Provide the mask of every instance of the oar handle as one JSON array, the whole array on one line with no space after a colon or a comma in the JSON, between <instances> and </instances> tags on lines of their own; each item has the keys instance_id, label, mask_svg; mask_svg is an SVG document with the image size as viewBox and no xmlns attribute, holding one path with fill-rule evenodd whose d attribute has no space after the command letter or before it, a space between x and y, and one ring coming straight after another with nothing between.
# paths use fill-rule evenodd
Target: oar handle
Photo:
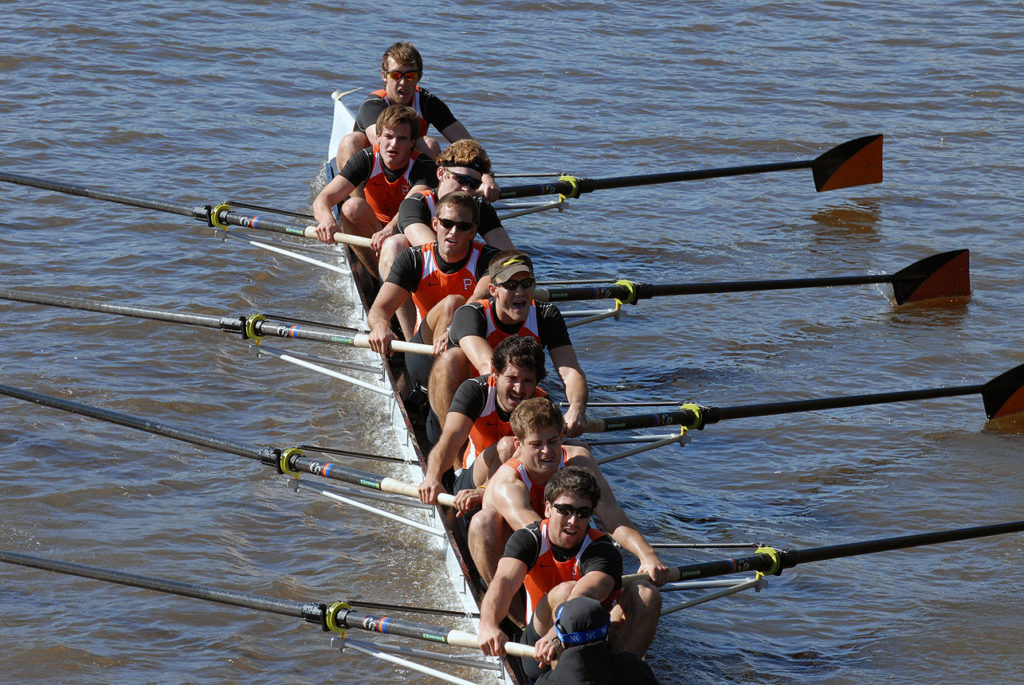
<instances>
[{"instance_id":1,"label":"oar handle","mask_svg":"<svg viewBox=\"0 0 1024 685\"><path fill-rule=\"evenodd\" d=\"M652 580L648 574L644 573L636 573L632 574L624 574L622 577L622 582L623 586L645 580L650 581ZM669 567L666 582L676 582L680 580L680 573L678 568Z\"/></svg>"},{"instance_id":2,"label":"oar handle","mask_svg":"<svg viewBox=\"0 0 1024 685\"><path fill-rule=\"evenodd\" d=\"M404 341L394 340L390 343L392 351L425 355L433 355L433 346L419 343L412 343ZM368 334L358 334L352 338L352 346L366 349L370 349Z\"/></svg>"},{"instance_id":3,"label":"oar handle","mask_svg":"<svg viewBox=\"0 0 1024 685\"><path fill-rule=\"evenodd\" d=\"M355 246L364 247L371 247L371 239L360 236L348 234L340 232L335 232L332 237L336 243L342 243ZM304 237L317 239L317 227L311 225L304 228L303 233Z\"/></svg>"},{"instance_id":4,"label":"oar handle","mask_svg":"<svg viewBox=\"0 0 1024 685\"><path fill-rule=\"evenodd\" d=\"M381 480L380 489L386 492L408 496L414 498L419 498L419 492L417 486L406 482L387 477ZM455 497L447 493L440 493L437 498L437 502L442 506L455 507Z\"/></svg>"},{"instance_id":5,"label":"oar handle","mask_svg":"<svg viewBox=\"0 0 1024 685\"><path fill-rule=\"evenodd\" d=\"M479 639L477 635L469 632L457 630L453 630L448 633L447 640L448 644L462 647L479 649ZM508 655L520 657L532 658L534 653L534 646L509 641L504 644L505 651Z\"/></svg>"}]
</instances>

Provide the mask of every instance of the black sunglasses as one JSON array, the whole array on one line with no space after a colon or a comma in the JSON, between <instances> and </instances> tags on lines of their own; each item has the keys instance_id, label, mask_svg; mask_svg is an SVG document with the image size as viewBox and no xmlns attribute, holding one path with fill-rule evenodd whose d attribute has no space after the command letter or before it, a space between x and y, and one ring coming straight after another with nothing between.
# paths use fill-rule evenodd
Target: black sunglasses
<instances>
[{"instance_id":1,"label":"black sunglasses","mask_svg":"<svg viewBox=\"0 0 1024 685\"><path fill-rule=\"evenodd\" d=\"M445 230L449 230L453 227L462 232L467 232L471 230L476 226L472 221L459 221L438 217L437 220Z\"/></svg>"},{"instance_id":2,"label":"black sunglasses","mask_svg":"<svg viewBox=\"0 0 1024 685\"><path fill-rule=\"evenodd\" d=\"M465 174L460 174L447 169L447 173L461 186L474 190L480 187L482 183L482 179L473 177Z\"/></svg>"},{"instance_id":3,"label":"black sunglasses","mask_svg":"<svg viewBox=\"0 0 1024 685\"><path fill-rule=\"evenodd\" d=\"M526 277L518 280L512 279L495 285L497 285L511 291L513 291L521 287L524 290L533 287L536 283L536 279L532 277Z\"/></svg>"},{"instance_id":4,"label":"black sunglasses","mask_svg":"<svg viewBox=\"0 0 1024 685\"><path fill-rule=\"evenodd\" d=\"M561 503L551 503L551 506L563 516L567 518L575 514L578 519L583 520L589 519L593 513L593 507L583 506L585 507L574 507L570 505Z\"/></svg>"}]
</instances>

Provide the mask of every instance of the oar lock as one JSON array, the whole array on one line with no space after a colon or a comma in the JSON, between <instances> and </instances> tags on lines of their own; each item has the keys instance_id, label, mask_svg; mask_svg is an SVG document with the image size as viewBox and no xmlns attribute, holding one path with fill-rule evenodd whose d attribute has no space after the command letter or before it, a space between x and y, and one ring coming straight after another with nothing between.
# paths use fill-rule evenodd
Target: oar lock
<instances>
[{"instance_id":1,"label":"oar lock","mask_svg":"<svg viewBox=\"0 0 1024 685\"><path fill-rule=\"evenodd\" d=\"M216 228L227 231L229 226L221 221L221 217L222 213L227 213L231 211L230 205L226 203L222 203L215 206L211 205L206 205L203 207L197 207L192 210L195 218L201 220L205 220L208 226L212 228Z\"/></svg>"},{"instance_id":2,"label":"oar lock","mask_svg":"<svg viewBox=\"0 0 1024 685\"><path fill-rule=\"evenodd\" d=\"M347 629L346 618L352 607L347 602L336 602L330 605L324 603L314 604L307 604L302 607L302 616L307 622L319 624L323 631L337 633L344 639ZM344 612L339 623L338 617L340 613Z\"/></svg>"}]
</instances>

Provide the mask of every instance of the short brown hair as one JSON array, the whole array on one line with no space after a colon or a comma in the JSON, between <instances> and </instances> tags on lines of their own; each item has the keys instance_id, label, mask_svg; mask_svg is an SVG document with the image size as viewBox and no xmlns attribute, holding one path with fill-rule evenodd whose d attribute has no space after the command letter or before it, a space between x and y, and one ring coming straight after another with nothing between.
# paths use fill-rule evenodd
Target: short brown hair
<instances>
[{"instance_id":1,"label":"short brown hair","mask_svg":"<svg viewBox=\"0 0 1024 685\"><path fill-rule=\"evenodd\" d=\"M412 141L415 142L420 136L420 125L419 118L415 110L410 107L403 105L391 105L384 109L379 115L375 125L378 136L384 128L397 129L400 125L405 124L408 126Z\"/></svg>"},{"instance_id":2,"label":"short brown hair","mask_svg":"<svg viewBox=\"0 0 1024 685\"><path fill-rule=\"evenodd\" d=\"M449 206L466 209L470 210L474 226L478 225L479 221L479 206L474 196L464 191L458 190L447 194L439 200L436 207L435 216L439 215L442 208Z\"/></svg>"},{"instance_id":3,"label":"short brown hair","mask_svg":"<svg viewBox=\"0 0 1024 685\"><path fill-rule=\"evenodd\" d=\"M527 399L519 404L513 411L510 417L510 425L515 436L520 440L524 440L527 434L545 427L553 427L563 432L565 428L564 418L559 408L549 399L545 397Z\"/></svg>"},{"instance_id":4,"label":"short brown hair","mask_svg":"<svg viewBox=\"0 0 1024 685\"><path fill-rule=\"evenodd\" d=\"M423 69L421 56L417 49L411 43L405 42L396 42L387 49L382 58L381 69L386 72L388 69L388 59L391 58L402 64L414 63L418 72L422 73Z\"/></svg>"},{"instance_id":5,"label":"short brown hair","mask_svg":"<svg viewBox=\"0 0 1024 685\"><path fill-rule=\"evenodd\" d=\"M556 472L548 481L544 490L544 497L546 501L552 503L561 495L567 492L586 499L591 502L591 507L596 507L600 499L600 487L593 473L588 469L578 466L568 466Z\"/></svg>"},{"instance_id":6,"label":"short brown hair","mask_svg":"<svg viewBox=\"0 0 1024 685\"><path fill-rule=\"evenodd\" d=\"M501 374L509 364L532 370L536 374L538 382L542 381L546 374L543 348L534 338L522 336L510 336L499 343L492 354L492 364L497 374Z\"/></svg>"},{"instance_id":7,"label":"short brown hair","mask_svg":"<svg viewBox=\"0 0 1024 685\"><path fill-rule=\"evenodd\" d=\"M489 157L481 144L470 138L465 138L452 143L436 157L436 164L441 167L463 167L472 169L477 171L482 175L491 173L491 163Z\"/></svg>"}]
</instances>

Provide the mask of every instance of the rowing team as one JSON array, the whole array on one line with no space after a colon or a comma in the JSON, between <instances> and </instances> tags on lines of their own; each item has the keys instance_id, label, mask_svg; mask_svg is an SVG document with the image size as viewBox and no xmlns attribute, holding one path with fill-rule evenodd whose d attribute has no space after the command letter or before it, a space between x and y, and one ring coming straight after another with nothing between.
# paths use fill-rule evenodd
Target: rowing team
<instances>
[{"instance_id":1,"label":"rowing team","mask_svg":"<svg viewBox=\"0 0 1024 685\"><path fill-rule=\"evenodd\" d=\"M655 635L661 602L658 586L665 582L668 569L618 504L591 453L583 446L563 444L563 437L580 435L586 426L587 385L562 316L554 304L534 302L535 280L532 258L514 247L489 200L497 197L489 156L440 100L419 86L422 58L410 43L395 43L383 55L381 76L386 88L372 94L360 107L353 132L344 137L338 149L339 172L313 201L319 239L330 244L339 228L332 209L340 203L341 230L372 239L370 248L356 249L360 261L383 282L368 314L370 348L387 356L396 337L390 321L396 315L406 340L433 345L433 355L407 355L407 367L419 393L425 387L431 410L427 429L433 445L419 491L422 502L435 504L453 470L456 504L467 526L471 556L488 589L481 608L480 645L485 653L501 655L507 637L498 625L507 615L524 627L521 641L535 646L535 663L523 664L530 677L538 677L569 645L604 642L599 630L570 631L555 619L562 602L588 596L610 611L611 628L607 642L625 673L650 673L641 658ZM569 406L565 416L537 384L544 379L544 347L563 382ZM623 560L612 539L639 559L639 571L651 579L622 586ZM432 123L451 144L441 152L435 140L423 137ZM515 606L520 587L525 585L527 606ZM575 669L598 663L574 658ZM607 534L590 525L595 514ZM578 611L578 602L568 606L569 617Z\"/></svg>"}]
</instances>

